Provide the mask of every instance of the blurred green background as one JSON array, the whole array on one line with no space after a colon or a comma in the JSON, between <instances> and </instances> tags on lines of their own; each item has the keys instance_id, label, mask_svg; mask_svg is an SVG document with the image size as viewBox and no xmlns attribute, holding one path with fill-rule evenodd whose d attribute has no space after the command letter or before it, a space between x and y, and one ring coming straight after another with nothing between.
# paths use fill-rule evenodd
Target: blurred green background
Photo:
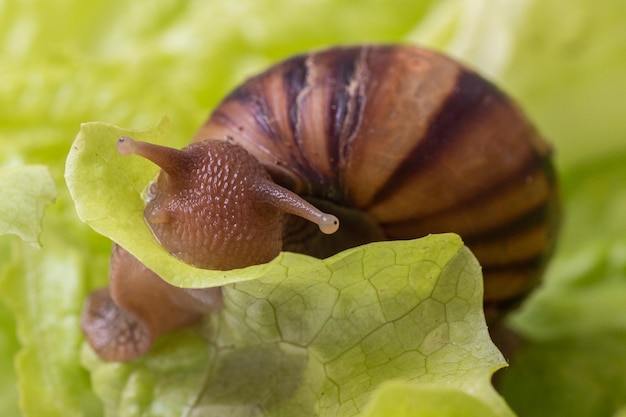
<instances>
[{"instance_id":1,"label":"blurred green background","mask_svg":"<svg viewBox=\"0 0 626 417\"><path fill-rule=\"evenodd\" d=\"M7 237L0 242L1 293L0 314L0 415L97 415L102 410L89 388L88 376L77 361L82 339L76 322L87 291L104 281L110 243L89 230L77 218L63 179L65 158L81 123L96 120L136 129L154 124L164 114L172 120L173 146L184 145L218 100L242 79L290 54L331 45L370 42L415 42L443 50L478 69L515 97L555 147L565 209L561 245L543 286L510 322L529 342L503 374L502 394L519 415L611 416L626 412L626 121L626 1L554 0L413 1L247 0L121 2L35 1L0 1L0 163L1 167L39 164L48 167L59 195L44 217L41 250ZM19 411L17 383L21 384L23 411ZM41 347L48 343L56 349L53 355Z\"/></svg>"}]
</instances>

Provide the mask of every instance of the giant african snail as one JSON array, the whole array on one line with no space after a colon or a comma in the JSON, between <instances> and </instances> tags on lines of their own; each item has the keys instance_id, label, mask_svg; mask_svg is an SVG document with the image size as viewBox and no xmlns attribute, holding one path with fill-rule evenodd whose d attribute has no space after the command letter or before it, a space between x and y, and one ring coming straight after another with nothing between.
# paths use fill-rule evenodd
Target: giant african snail
<instances>
[{"instance_id":1,"label":"giant african snail","mask_svg":"<svg viewBox=\"0 0 626 417\"><path fill-rule=\"evenodd\" d=\"M121 138L117 148L124 154L139 154L163 168L156 182L149 187L145 217L155 236L166 249L182 260L204 268L229 269L269 261L283 249L324 257L353 246L375 240L417 238L431 233L457 232L482 264L485 282L485 309L490 320L520 301L536 285L554 246L559 210L551 150L512 101L488 81L453 60L432 51L407 44L334 48L291 58L246 81L223 100L196 135L196 141L181 151ZM219 290L183 290L167 285L124 250L116 246L112 258L112 291L100 290L88 304L82 325L92 345L105 360L126 360L144 353L157 335L198 320L203 312L219 307ZM151 297L132 297L134 277L115 277L116 272L131 269L155 288ZM338 217L341 224L338 234L323 236L316 227L285 213L301 215L332 233L336 219L317 210L315 206ZM131 266L115 268L120 261Z\"/></svg>"}]
</instances>

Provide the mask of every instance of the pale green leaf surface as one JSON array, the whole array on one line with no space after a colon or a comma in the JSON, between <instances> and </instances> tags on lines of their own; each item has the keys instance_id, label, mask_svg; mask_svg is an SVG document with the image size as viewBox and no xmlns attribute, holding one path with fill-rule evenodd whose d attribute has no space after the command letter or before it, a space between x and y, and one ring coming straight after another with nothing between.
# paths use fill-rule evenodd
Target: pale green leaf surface
<instances>
[{"instance_id":1,"label":"pale green leaf surface","mask_svg":"<svg viewBox=\"0 0 626 417\"><path fill-rule=\"evenodd\" d=\"M2 372L0 372L0 391L3 395L0 395L0 415L7 416L16 416L19 414L18 398L18 391L15 383L16 375L13 367L11 366L14 356L18 350L19 344L17 340L15 319L8 308L0 298L0 363L2 367Z\"/></svg>"},{"instance_id":2,"label":"pale green leaf surface","mask_svg":"<svg viewBox=\"0 0 626 417\"><path fill-rule=\"evenodd\" d=\"M55 185L46 167L42 166L11 166L0 169L0 188L3 194L0 200L0 235L11 234L18 236L24 241L36 247L40 247L39 236L41 229L41 222L45 206L54 202L56 195Z\"/></svg>"},{"instance_id":3,"label":"pale green leaf surface","mask_svg":"<svg viewBox=\"0 0 626 417\"><path fill-rule=\"evenodd\" d=\"M395 381L384 383L373 398L369 409L362 416L367 417L434 417L438 416L455 417L492 417L504 415L496 412L478 399L469 395L462 391L448 387L444 389L438 388L434 389L429 386L419 386Z\"/></svg>"},{"instance_id":4,"label":"pale green leaf surface","mask_svg":"<svg viewBox=\"0 0 626 417\"><path fill-rule=\"evenodd\" d=\"M79 251L62 246L40 250L19 242L14 242L11 248L12 258L9 263L4 265L0 282L0 290L4 300L18 319L17 332L21 348L15 359L15 365L19 376L18 385L20 392L20 408L25 415L40 416L79 416L88 411L97 416L98 405L88 391L87 375L77 362L77 352L83 339L78 325L78 316L82 307L81 299L85 294L83 284L77 277L86 267Z\"/></svg>"},{"instance_id":5,"label":"pale green leaf surface","mask_svg":"<svg viewBox=\"0 0 626 417\"><path fill-rule=\"evenodd\" d=\"M498 416L513 415L490 385L490 375L506 363L489 338L482 310L482 279L477 261L456 235L435 235L413 241L376 243L349 250L323 261L296 255L279 259L276 268L259 279L239 282L223 288L225 308L208 319L200 333L189 331L163 338L146 357L128 364L108 364L100 361L88 350L84 352L84 362L91 371L95 390L103 399L110 415L130 415L135 410L150 416L167 409L167 415L294 416L352 416L361 413L380 383L396 379L444 397L459 398Z\"/></svg>"},{"instance_id":6,"label":"pale green leaf surface","mask_svg":"<svg viewBox=\"0 0 626 417\"><path fill-rule=\"evenodd\" d=\"M45 207L54 202L56 195L55 185L46 167L42 166L32 166L17 165L0 168L0 188L3 194L0 204L0 235L15 235L33 247L40 248L41 223ZM0 373L0 415L18 415L18 393L15 381L16 375L12 363L12 359L18 349L15 319L10 313L4 301L0 298L0 361L2 369ZM0 278L9 273L10 251L10 241L5 239L0 243Z\"/></svg>"}]
</instances>

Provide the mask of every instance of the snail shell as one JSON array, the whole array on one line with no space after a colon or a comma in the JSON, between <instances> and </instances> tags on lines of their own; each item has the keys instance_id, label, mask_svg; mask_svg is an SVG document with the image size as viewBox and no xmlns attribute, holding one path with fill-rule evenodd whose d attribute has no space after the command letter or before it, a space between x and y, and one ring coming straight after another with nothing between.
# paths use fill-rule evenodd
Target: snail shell
<instances>
[{"instance_id":1,"label":"snail shell","mask_svg":"<svg viewBox=\"0 0 626 417\"><path fill-rule=\"evenodd\" d=\"M371 223L378 225L385 239L410 239L433 233L454 232L460 235L482 265L485 282L485 305L488 315L515 306L537 284L555 245L559 215L559 205L555 173L551 160L551 149L511 99L484 78L450 58L430 50L410 45L382 45L335 48L293 57L246 81L222 101L196 135L195 139L218 138L241 145L261 162L276 182L313 201L323 201L361 213ZM330 255L292 243L287 229L285 248L323 256Z\"/></svg>"},{"instance_id":2,"label":"snail shell","mask_svg":"<svg viewBox=\"0 0 626 417\"><path fill-rule=\"evenodd\" d=\"M269 261L282 249L324 257L353 246L377 240L411 239L434 233L454 232L460 235L484 268L486 319L492 322L519 302L537 284L555 245L559 214L559 202L551 149L514 103L504 93L476 73L442 54L408 44L333 48L290 58L243 83L222 101L196 135L195 142L180 151L120 137L117 150L125 154L139 154L163 168L157 180L149 189L145 217L156 238L174 255L199 267L229 269ZM121 248L115 248L111 265L125 265L111 270L111 289L91 296L83 317L83 329L97 352L108 360L127 360L144 353L158 335L196 321L201 314L221 306L220 293L145 284L160 279ZM132 302L132 281L153 286L152 295ZM112 276L138 270L136 280ZM152 299L169 308L151 312ZM133 340L133 349L126 348L127 340Z\"/></svg>"}]
</instances>

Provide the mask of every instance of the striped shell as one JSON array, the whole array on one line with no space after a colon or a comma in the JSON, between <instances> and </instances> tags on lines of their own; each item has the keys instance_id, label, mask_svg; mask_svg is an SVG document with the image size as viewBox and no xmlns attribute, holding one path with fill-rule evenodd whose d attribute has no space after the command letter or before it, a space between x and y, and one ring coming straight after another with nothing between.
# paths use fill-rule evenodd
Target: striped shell
<instances>
[{"instance_id":1,"label":"striped shell","mask_svg":"<svg viewBox=\"0 0 626 417\"><path fill-rule=\"evenodd\" d=\"M197 134L196 139L223 139L240 144L264 164L276 182L304 196L331 201L339 206L357 209L380 225L386 239L416 238L430 233L453 232L459 233L481 263L485 277L485 301L487 312L506 309L514 305L536 285L554 246L558 222L558 196L550 148L513 102L506 95L476 73L439 53L409 45L383 45L337 48L293 57L246 81L223 100Z\"/></svg>"}]
</instances>

